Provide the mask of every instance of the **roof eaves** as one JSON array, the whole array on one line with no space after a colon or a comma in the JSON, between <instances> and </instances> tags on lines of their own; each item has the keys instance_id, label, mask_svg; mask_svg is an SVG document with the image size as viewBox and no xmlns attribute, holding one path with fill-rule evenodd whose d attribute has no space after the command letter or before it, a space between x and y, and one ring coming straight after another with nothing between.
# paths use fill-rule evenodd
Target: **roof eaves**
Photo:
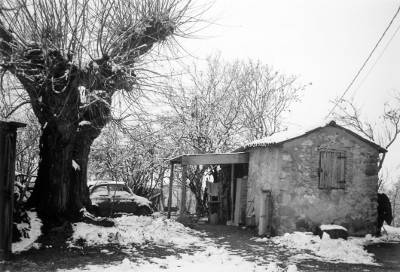
<instances>
[{"instance_id":1,"label":"roof eaves","mask_svg":"<svg viewBox=\"0 0 400 272\"><path fill-rule=\"evenodd\" d=\"M352 131L351 130L339 125L334 121L330 122L324 126L317 127L299 135L279 142L264 143L256 144L248 144L238 148L238 149L234 150L234 152L242 152L252 148L263 147L268 147L277 146L290 141L303 137L309 134L329 126L334 127L341 129L355 137L360 140L368 144L376 149L381 153L386 153L387 151L386 149L375 143L367 139Z\"/></svg>"},{"instance_id":2,"label":"roof eaves","mask_svg":"<svg viewBox=\"0 0 400 272\"><path fill-rule=\"evenodd\" d=\"M386 153L387 151L388 150L379 145L367 139L356 133L351 130L337 124L336 122L332 121L326 125L338 128L343 130L351 135L364 142L368 144L373 147L379 151L379 153Z\"/></svg>"}]
</instances>

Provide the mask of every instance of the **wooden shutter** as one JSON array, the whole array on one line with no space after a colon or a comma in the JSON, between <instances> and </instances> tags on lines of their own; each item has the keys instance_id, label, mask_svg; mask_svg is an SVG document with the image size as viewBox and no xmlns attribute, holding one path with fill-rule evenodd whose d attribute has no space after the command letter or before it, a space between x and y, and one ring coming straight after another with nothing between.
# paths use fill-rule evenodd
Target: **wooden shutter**
<instances>
[{"instance_id":1,"label":"wooden shutter","mask_svg":"<svg viewBox=\"0 0 400 272\"><path fill-rule=\"evenodd\" d=\"M328 150L320 151L320 158L319 181L319 188L324 189L345 189L345 165L346 159L345 152L340 151Z\"/></svg>"},{"instance_id":2,"label":"wooden shutter","mask_svg":"<svg viewBox=\"0 0 400 272\"><path fill-rule=\"evenodd\" d=\"M336 183L336 188L343 189L345 188L345 181L346 183L345 177L345 173L346 157L345 152L336 152L336 178L337 176Z\"/></svg>"},{"instance_id":3,"label":"wooden shutter","mask_svg":"<svg viewBox=\"0 0 400 272\"><path fill-rule=\"evenodd\" d=\"M319 184L319 188L323 189L328 188L329 188L330 184L329 173L329 153L326 151L321 151L320 154L320 162L319 177L320 175Z\"/></svg>"}]
</instances>

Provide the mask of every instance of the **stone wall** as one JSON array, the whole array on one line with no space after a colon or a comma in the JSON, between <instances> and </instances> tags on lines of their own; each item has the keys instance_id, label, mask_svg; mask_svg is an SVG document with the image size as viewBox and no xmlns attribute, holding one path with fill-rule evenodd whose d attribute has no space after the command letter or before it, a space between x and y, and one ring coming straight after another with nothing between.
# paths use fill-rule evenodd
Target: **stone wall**
<instances>
[{"instance_id":1,"label":"stone wall","mask_svg":"<svg viewBox=\"0 0 400 272\"><path fill-rule=\"evenodd\" d=\"M248 182L253 184L255 199L254 198L255 221L256 225L260 224L259 223L260 211L260 205L261 194L262 190L270 190L274 192L279 192L279 184L274 181L279 179L279 171L281 163L281 153L279 148L264 147L266 148L256 148L250 150L249 167L249 171Z\"/></svg>"},{"instance_id":2,"label":"stone wall","mask_svg":"<svg viewBox=\"0 0 400 272\"><path fill-rule=\"evenodd\" d=\"M374 148L339 128L333 127L324 127L305 136L287 142L279 146L250 149L249 182L255 182L256 197L255 202L256 221L258 225L259 215L259 197L262 189L271 190L273 199L273 215L272 222L274 234L280 234L297 230L311 231L318 224L337 224L347 227L351 235L363 235L367 233L374 233L377 214L377 167L378 151ZM329 149L345 151L346 155L345 189L319 189L319 155L321 149Z\"/></svg>"}]
</instances>

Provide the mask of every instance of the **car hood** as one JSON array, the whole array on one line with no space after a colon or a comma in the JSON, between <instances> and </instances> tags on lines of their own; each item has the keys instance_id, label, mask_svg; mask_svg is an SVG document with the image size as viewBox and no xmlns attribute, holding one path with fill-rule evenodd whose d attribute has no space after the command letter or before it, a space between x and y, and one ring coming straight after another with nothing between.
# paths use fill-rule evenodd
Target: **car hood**
<instances>
[{"instance_id":1,"label":"car hood","mask_svg":"<svg viewBox=\"0 0 400 272\"><path fill-rule=\"evenodd\" d=\"M151 203L147 198L142 197L135 194L131 194L133 195L125 196L117 196L119 195L113 196L92 196L89 198L93 201L91 202L100 202L105 201L108 199L121 202L134 202L139 206L147 206L149 207Z\"/></svg>"}]
</instances>

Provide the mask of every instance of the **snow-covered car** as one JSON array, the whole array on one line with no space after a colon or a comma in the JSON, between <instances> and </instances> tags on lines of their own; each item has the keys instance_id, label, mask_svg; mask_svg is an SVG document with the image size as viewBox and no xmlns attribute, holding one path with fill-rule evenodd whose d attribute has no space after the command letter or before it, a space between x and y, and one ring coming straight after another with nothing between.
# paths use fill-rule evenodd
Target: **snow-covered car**
<instances>
[{"instance_id":1,"label":"snow-covered car","mask_svg":"<svg viewBox=\"0 0 400 272\"><path fill-rule=\"evenodd\" d=\"M90 197L92 204L92 208L94 213L99 216L114 216L123 213L128 213L138 215L149 215L153 212L150 206L151 202L145 198L134 194L128 186L124 182L120 182L109 180L104 180L100 181L96 181L89 186Z\"/></svg>"}]
</instances>

